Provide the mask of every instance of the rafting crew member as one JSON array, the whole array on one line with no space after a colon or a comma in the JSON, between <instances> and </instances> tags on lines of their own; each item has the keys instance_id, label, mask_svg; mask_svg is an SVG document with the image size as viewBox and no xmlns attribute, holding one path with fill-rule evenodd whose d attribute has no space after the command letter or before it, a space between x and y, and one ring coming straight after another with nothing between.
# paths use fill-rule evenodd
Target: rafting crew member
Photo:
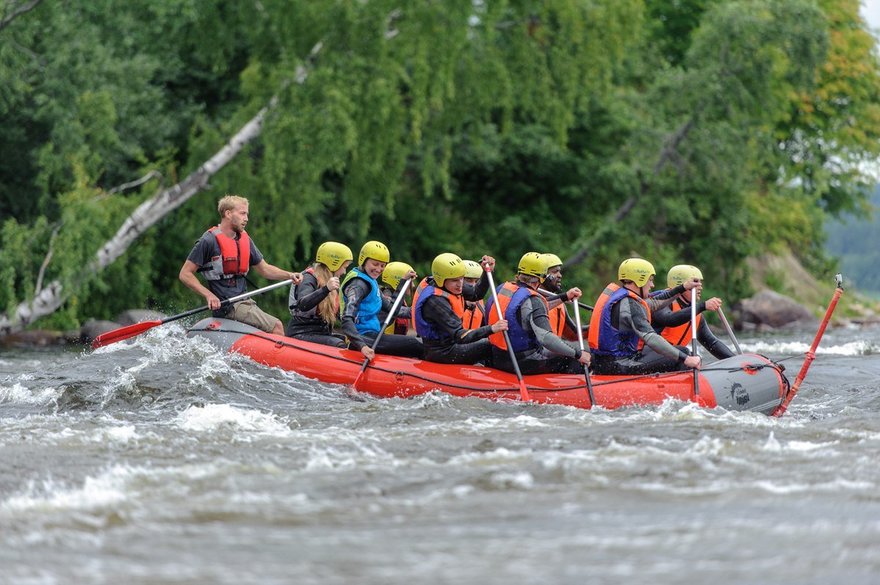
<instances>
[{"instance_id":1,"label":"rafting crew member","mask_svg":"<svg viewBox=\"0 0 880 585\"><path fill-rule=\"evenodd\" d=\"M386 317L393 304L393 299L383 298L379 289L378 280L390 259L390 252L383 243L376 241L369 241L361 247L358 259L358 266L350 271L343 280L341 286L341 330L348 337L351 349L360 350L364 345L371 346L378 336L383 322L379 320L379 315L384 309ZM421 341L416 337L407 335L383 334L375 351L379 353L405 357L422 358L424 351ZM396 299L405 280L412 280L417 276L413 270L402 276L398 289L394 295ZM411 308L398 306L398 314L408 319L411 315Z\"/></svg>"},{"instance_id":2,"label":"rafting crew member","mask_svg":"<svg viewBox=\"0 0 880 585\"><path fill-rule=\"evenodd\" d=\"M344 335L332 333L338 319L340 278L344 274L354 258L349 247L341 243L329 241L320 245L317 250L314 264L302 272L303 277L301 283L291 285L288 303L291 317L284 332L287 336L305 341L343 348L349 347ZM374 354L369 346L363 346L360 351L367 357L372 358Z\"/></svg>"},{"instance_id":3,"label":"rafting crew member","mask_svg":"<svg viewBox=\"0 0 880 585\"><path fill-rule=\"evenodd\" d=\"M249 203L246 198L235 195L226 195L218 201L219 224L205 232L195 244L180 270L178 279L189 288L204 297L214 317L232 319L255 327L265 332L283 335L284 329L279 319L261 310L253 299L244 299L221 309L221 301L246 293L246 276L251 266L262 276L270 280L292 280L296 283L302 281L301 273L287 271L266 262L256 245L245 230L249 217ZM203 286L196 275L197 271L206 279L207 287Z\"/></svg>"},{"instance_id":4,"label":"rafting crew member","mask_svg":"<svg viewBox=\"0 0 880 585\"><path fill-rule=\"evenodd\" d=\"M549 308L548 315L552 330L558 337L572 341L578 341L576 325L568 313L564 303L569 297L570 291L562 291L562 260L555 254L544 252L543 256L547 264L547 273L546 278L541 288L553 294L546 296Z\"/></svg>"},{"instance_id":5,"label":"rafting crew member","mask_svg":"<svg viewBox=\"0 0 880 585\"><path fill-rule=\"evenodd\" d=\"M480 363L487 365L491 357L491 347L487 338L493 333L507 330L507 322L502 320L490 326L468 329L463 326L462 318L465 312L465 302L483 299L489 288L488 277L480 266L481 276L475 285L465 283L466 266L460 257L451 253L441 253L432 261L432 274L424 279L414 303L413 320L416 331L423 341L426 360L439 363L470 364ZM492 270L496 261L490 256L483 256L482 264Z\"/></svg>"},{"instance_id":6,"label":"rafting crew member","mask_svg":"<svg viewBox=\"0 0 880 585\"><path fill-rule=\"evenodd\" d=\"M400 283L404 275L415 271L410 265L403 262L394 261L388 263L383 270L379 284L382 296L393 304ZM411 318L399 313L397 316L386 329L385 334L407 335L410 329ZM406 299L412 297L414 288L411 284L402 302L402 307L410 307ZM382 309L377 317L383 323L388 314L387 310Z\"/></svg>"},{"instance_id":7,"label":"rafting crew member","mask_svg":"<svg viewBox=\"0 0 880 585\"><path fill-rule=\"evenodd\" d=\"M482 297L475 301L465 300L465 306L464 313L461 320L462 324L465 329L477 329L481 327L486 323L485 314L485 304ZM464 282L466 285L475 286L484 275L483 267L477 262L472 260L463 260L465 267Z\"/></svg>"},{"instance_id":8,"label":"rafting crew member","mask_svg":"<svg viewBox=\"0 0 880 585\"><path fill-rule=\"evenodd\" d=\"M520 259L515 280L501 284L496 291L504 320L508 321L508 335L522 374L555 373L583 373L583 365L590 365L590 353L572 345L563 340L552 331L548 315L548 302L537 290L546 278L546 259L538 252L528 252ZM493 366L504 371L515 372L503 334L495 332L491 337ZM491 298L486 306L489 325L499 322L498 313ZM579 298L582 292L576 287L565 293L569 300Z\"/></svg>"},{"instance_id":9,"label":"rafting crew member","mask_svg":"<svg viewBox=\"0 0 880 585\"><path fill-rule=\"evenodd\" d=\"M643 374L681 370L689 368L700 368L700 357L691 355L686 348L672 345L651 327L651 316L653 312L671 304L673 297L700 285L695 279L688 280L672 289L667 289L650 296L650 291L654 284L655 269L651 263L641 258L628 258L619 265L618 276L620 285L610 282L596 301L590 323L588 339L593 356L593 369L596 374Z\"/></svg>"},{"instance_id":10,"label":"rafting crew member","mask_svg":"<svg viewBox=\"0 0 880 585\"><path fill-rule=\"evenodd\" d=\"M698 301L696 306L697 338L701 345L717 359L725 359L736 355L722 341L715 336L701 314L706 310L717 311L722 305L721 299L716 297L711 298L706 301L699 301L704 276L697 267L690 265L677 265L670 269L667 276L667 288L674 288L691 279L696 279L701 285L697 294ZM694 290L688 290L675 297L670 305L652 312L651 319L653 328L672 345L685 346L692 341L691 319L691 300Z\"/></svg>"}]
</instances>

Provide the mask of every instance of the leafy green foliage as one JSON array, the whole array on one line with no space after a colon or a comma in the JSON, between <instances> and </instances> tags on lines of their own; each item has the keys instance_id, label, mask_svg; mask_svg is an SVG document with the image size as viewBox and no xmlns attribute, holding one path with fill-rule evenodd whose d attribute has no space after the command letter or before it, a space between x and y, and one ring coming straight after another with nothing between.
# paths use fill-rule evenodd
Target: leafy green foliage
<instances>
[{"instance_id":1,"label":"leafy green foliage","mask_svg":"<svg viewBox=\"0 0 880 585\"><path fill-rule=\"evenodd\" d=\"M379 239L424 274L434 254L449 250L473 259L490 252L505 276L528 249L584 258L565 273L590 295L612 278L620 259L637 253L651 259L660 272L679 262L697 263L719 292L732 297L748 294L745 259L770 249L793 249L817 271L829 269L821 248L824 215L866 208L864 161L875 159L880 147L880 69L855 0L559 0L409 2L172 0L43 3L0 33L0 216L5 224L1 236L0 303L8 309L33 294L47 254L42 283L57 279L77 293L52 322L64 327L89 317L110 317L130 306L155 306L172 312L200 302L175 277L195 238L216 221L216 199L226 193L241 193L252 201L249 231L269 262L288 269L305 267L321 240L347 241L355 251L366 239ZM193 198L138 241L125 257L92 280L81 269L140 201L198 168L273 96L279 97L258 139L211 180L211 188ZM110 188L152 171L163 176L133 191L110 194ZM284 315L283 298L260 302Z\"/></svg>"}]
</instances>

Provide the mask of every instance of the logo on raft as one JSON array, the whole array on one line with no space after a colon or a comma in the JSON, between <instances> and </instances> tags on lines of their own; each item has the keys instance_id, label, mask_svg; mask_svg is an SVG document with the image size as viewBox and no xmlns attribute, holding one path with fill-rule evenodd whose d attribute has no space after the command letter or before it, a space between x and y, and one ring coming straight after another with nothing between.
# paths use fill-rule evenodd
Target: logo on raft
<instances>
[{"instance_id":1,"label":"logo on raft","mask_svg":"<svg viewBox=\"0 0 880 585\"><path fill-rule=\"evenodd\" d=\"M735 383L731 386L730 393L731 400L735 401L736 405L742 406L746 404L750 401L750 397L747 390L739 383Z\"/></svg>"}]
</instances>

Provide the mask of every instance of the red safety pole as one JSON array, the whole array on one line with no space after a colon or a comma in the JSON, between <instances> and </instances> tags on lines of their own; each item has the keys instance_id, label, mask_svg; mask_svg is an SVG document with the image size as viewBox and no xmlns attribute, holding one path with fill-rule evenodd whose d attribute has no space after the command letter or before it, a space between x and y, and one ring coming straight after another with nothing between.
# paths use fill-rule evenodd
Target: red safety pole
<instances>
[{"instance_id":1,"label":"red safety pole","mask_svg":"<svg viewBox=\"0 0 880 585\"><path fill-rule=\"evenodd\" d=\"M809 351L807 352L804 363L795 380L782 402L772 414L775 417L781 417L786 411L789 405L798 391L801 384L806 376L807 372L815 357L815 353L840 297L843 293L841 273L835 276L836 282L836 289L817 332Z\"/></svg>"}]
</instances>

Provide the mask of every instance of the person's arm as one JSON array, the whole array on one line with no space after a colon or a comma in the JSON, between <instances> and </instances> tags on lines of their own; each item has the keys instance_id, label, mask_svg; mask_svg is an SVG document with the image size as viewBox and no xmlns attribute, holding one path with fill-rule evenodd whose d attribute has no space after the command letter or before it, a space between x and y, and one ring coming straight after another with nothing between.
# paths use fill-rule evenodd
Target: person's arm
<instances>
[{"instance_id":1,"label":"person's arm","mask_svg":"<svg viewBox=\"0 0 880 585\"><path fill-rule=\"evenodd\" d=\"M221 302L217 296L200 282L196 274L201 265L205 263L210 258L212 251L211 245L202 236L194 245L187 258L180 269L179 276L180 281L186 286L201 296L204 297L210 309L215 310L219 309Z\"/></svg>"},{"instance_id":2,"label":"person's arm","mask_svg":"<svg viewBox=\"0 0 880 585\"><path fill-rule=\"evenodd\" d=\"M717 359L726 359L735 355L721 340L716 337L709 327L705 319L701 319L700 324L697 329L697 340Z\"/></svg>"},{"instance_id":3,"label":"person's arm","mask_svg":"<svg viewBox=\"0 0 880 585\"><path fill-rule=\"evenodd\" d=\"M432 296L424 301L422 312L424 319L453 339L454 343L471 343L486 338L494 332L493 326L483 326L473 330L465 329L460 318L456 315L449 302L442 297Z\"/></svg>"},{"instance_id":4,"label":"person's arm","mask_svg":"<svg viewBox=\"0 0 880 585\"><path fill-rule=\"evenodd\" d=\"M669 306L675 299L678 295L683 293L687 290L683 285L679 285L670 289L666 289L652 293L650 297L646 299L648 305L652 312Z\"/></svg>"},{"instance_id":5,"label":"person's arm","mask_svg":"<svg viewBox=\"0 0 880 585\"><path fill-rule=\"evenodd\" d=\"M287 271L270 264L264 260L253 265L254 270L263 277L269 280L291 280L295 283L300 283L302 279L302 273Z\"/></svg>"},{"instance_id":6,"label":"person's arm","mask_svg":"<svg viewBox=\"0 0 880 585\"><path fill-rule=\"evenodd\" d=\"M184 263L179 273L179 279L183 284L198 294L205 298L209 309L216 310L220 308L221 302L218 297L207 288L203 286L196 275L199 266L188 258Z\"/></svg>"},{"instance_id":7,"label":"person's arm","mask_svg":"<svg viewBox=\"0 0 880 585\"><path fill-rule=\"evenodd\" d=\"M345 305L341 319L341 329L344 335L348 337L351 349L358 350L365 346L369 345L357 330L355 321L361 301L370 293L370 286L360 278L354 278L344 285L346 286L341 290L345 300Z\"/></svg>"},{"instance_id":8,"label":"person's arm","mask_svg":"<svg viewBox=\"0 0 880 585\"><path fill-rule=\"evenodd\" d=\"M640 304L633 299L626 297L619 304L620 309L619 320L620 329L628 328L633 331L642 339L645 344L653 349L658 353L669 358L677 359L681 364L690 356L671 344L653 329L648 321L647 316Z\"/></svg>"},{"instance_id":9,"label":"person's arm","mask_svg":"<svg viewBox=\"0 0 880 585\"><path fill-rule=\"evenodd\" d=\"M383 296L382 301L382 312L387 316L393 305L394 300L397 299L405 284L406 280L401 279L393 294L389 297ZM392 321L398 317L411 318L411 308L405 305L401 302L398 306L397 310L391 319ZM414 286L412 282L410 286Z\"/></svg>"},{"instance_id":10,"label":"person's arm","mask_svg":"<svg viewBox=\"0 0 880 585\"><path fill-rule=\"evenodd\" d=\"M297 285L296 292L297 301L296 308L303 313L317 307L331 292L327 285L319 287L317 284L317 280L312 274L305 274L301 283Z\"/></svg>"},{"instance_id":11,"label":"person's arm","mask_svg":"<svg viewBox=\"0 0 880 585\"><path fill-rule=\"evenodd\" d=\"M557 336L552 332L550 321L543 303L539 298L533 296L521 305L520 312L521 322L527 322L541 345L548 350L554 353L568 357L579 359L582 352Z\"/></svg>"}]
</instances>

